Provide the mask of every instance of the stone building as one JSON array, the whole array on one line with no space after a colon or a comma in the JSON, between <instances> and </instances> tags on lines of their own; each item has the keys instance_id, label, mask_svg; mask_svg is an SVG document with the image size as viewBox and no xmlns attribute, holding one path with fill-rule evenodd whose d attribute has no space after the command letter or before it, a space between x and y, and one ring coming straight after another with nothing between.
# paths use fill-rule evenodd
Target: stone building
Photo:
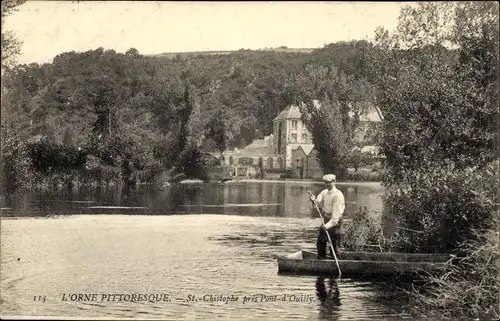
<instances>
[{"instance_id":1,"label":"stone building","mask_svg":"<svg viewBox=\"0 0 500 321\"><path fill-rule=\"evenodd\" d=\"M314 144L312 142L312 137L301 118L301 113L299 107L294 105L288 105L273 121L273 145L274 153L277 154L283 155L286 169L296 165L292 163L292 152L301 146L305 150L310 151L314 148Z\"/></svg>"},{"instance_id":2,"label":"stone building","mask_svg":"<svg viewBox=\"0 0 500 321\"><path fill-rule=\"evenodd\" d=\"M273 153L273 136L272 134L261 139L254 140L253 142L242 149L236 149L229 151L225 151L222 156L221 165L226 166L252 166L262 168L267 171L272 170L280 171L284 169L284 160L283 155Z\"/></svg>"},{"instance_id":3,"label":"stone building","mask_svg":"<svg viewBox=\"0 0 500 321\"><path fill-rule=\"evenodd\" d=\"M323 171L318 161L317 153L312 140L312 135L301 118L302 115L298 106L294 105L288 105L273 121L273 134L254 141L242 149L236 149L224 152L221 165L226 166L240 167L244 166L261 168L268 172L280 172L291 169L296 170L297 175L301 178L317 178L323 176ZM360 116L360 123L355 133L355 140L362 146L364 141L369 141L370 134L374 128L373 124L380 123L383 118L378 108L372 106L367 113ZM378 146L372 146L368 145L363 147L364 151L376 152ZM320 108L319 102L315 99L313 102L316 107Z\"/></svg>"}]
</instances>

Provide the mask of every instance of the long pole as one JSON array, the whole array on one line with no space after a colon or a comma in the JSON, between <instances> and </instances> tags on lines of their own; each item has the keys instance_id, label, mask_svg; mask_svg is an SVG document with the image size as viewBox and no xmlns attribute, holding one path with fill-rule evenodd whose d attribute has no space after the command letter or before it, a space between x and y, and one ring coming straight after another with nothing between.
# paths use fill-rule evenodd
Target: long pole
<instances>
[{"instance_id":1,"label":"long pole","mask_svg":"<svg viewBox=\"0 0 500 321\"><path fill-rule=\"evenodd\" d=\"M328 239L332 253L334 257L339 273L339 279L341 276L341 271L336 254L332 243L331 238L326 228L324 219L322 214L321 213L320 209L319 209L317 204L316 201L313 201L313 202L318 213L319 214L322 221L323 228L325 228L325 232L328 238ZM309 195L314 196L312 192L310 191L308 191Z\"/></svg>"}]
</instances>

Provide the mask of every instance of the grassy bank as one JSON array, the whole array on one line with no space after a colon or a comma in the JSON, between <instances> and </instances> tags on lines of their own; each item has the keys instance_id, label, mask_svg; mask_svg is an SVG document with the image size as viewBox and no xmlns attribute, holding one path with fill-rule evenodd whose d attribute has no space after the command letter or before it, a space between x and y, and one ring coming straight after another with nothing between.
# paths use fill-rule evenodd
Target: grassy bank
<instances>
[{"instance_id":1,"label":"grassy bank","mask_svg":"<svg viewBox=\"0 0 500 321\"><path fill-rule=\"evenodd\" d=\"M422 275L418 287L414 284L395 284L395 290L409 298L409 305L413 314L418 317L425 316L435 319L446 318L479 318L489 320L498 320L500 316L500 214L496 211L490 228L481 230L473 230L474 238L461 243L456 249L462 254L458 260L447 262L445 271L438 275ZM349 251L382 251L386 252L401 251L400 247L402 235L398 232L391 235L384 235L380 219L374 214L365 209L361 209L353 215L352 220L345 230L343 246Z\"/></svg>"},{"instance_id":2,"label":"grassy bank","mask_svg":"<svg viewBox=\"0 0 500 321\"><path fill-rule=\"evenodd\" d=\"M417 308L415 312L429 314L431 311L433 316L479 318L491 320L500 320L500 216L497 212L495 219L495 223L492 228L483 231L479 230L475 231L476 236L475 240L462 243L461 247L466 255L455 264L447 264L446 272L442 275L427 276L425 286L409 292Z\"/></svg>"}]
</instances>

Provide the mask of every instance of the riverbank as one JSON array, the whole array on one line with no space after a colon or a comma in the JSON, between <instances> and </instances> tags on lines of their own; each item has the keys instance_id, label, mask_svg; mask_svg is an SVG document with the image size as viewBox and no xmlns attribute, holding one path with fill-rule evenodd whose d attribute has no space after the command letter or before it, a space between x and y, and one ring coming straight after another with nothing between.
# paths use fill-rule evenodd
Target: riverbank
<instances>
[{"instance_id":1,"label":"riverbank","mask_svg":"<svg viewBox=\"0 0 500 321\"><path fill-rule=\"evenodd\" d=\"M237 179L233 180L225 181L225 184L245 182L250 182L273 183L293 183L300 184L298 183L307 184L320 184L324 183L320 180L300 179L261 179ZM360 181L337 181L336 184L339 185L353 185L374 186L380 186L382 182Z\"/></svg>"},{"instance_id":2,"label":"riverbank","mask_svg":"<svg viewBox=\"0 0 500 321\"><path fill-rule=\"evenodd\" d=\"M324 183L320 180L302 179L268 179L246 178L242 178L240 179L236 179L228 180L223 182L219 181L207 181L210 183L233 184L236 183L282 183L305 184L320 184ZM371 186L381 186L382 182L362 181L337 181L336 184L339 185L348 185ZM200 179L199 179L188 179L177 182L180 184L200 184L208 182ZM175 183L168 183L171 184L177 184Z\"/></svg>"}]
</instances>

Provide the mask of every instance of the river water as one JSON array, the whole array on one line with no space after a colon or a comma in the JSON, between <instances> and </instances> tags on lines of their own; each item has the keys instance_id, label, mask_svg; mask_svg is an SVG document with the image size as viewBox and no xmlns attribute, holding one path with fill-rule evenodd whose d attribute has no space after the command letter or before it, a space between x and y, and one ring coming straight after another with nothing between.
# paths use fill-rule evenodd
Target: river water
<instances>
[{"instance_id":1,"label":"river water","mask_svg":"<svg viewBox=\"0 0 500 321\"><path fill-rule=\"evenodd\" d=\"M311 209L307 193L308 189L318 194L322 184L301 182L229 182L225 184L180 184L157 190L142 188L127 190L116 188L35 193L23 193L2 199L1 242L1 316L27 316L91 318L191 319L274 319L392 320L406 317L403 299L395 297L382 283L344 278L340 280L324 277L279 275L276 258L305 248L313 249L320 221ZM360 206L366 207L376 215L382 213L383 188L375 183L337 185L345 194L347 202L346 219Z\"/></svg>"}]
</instances>

